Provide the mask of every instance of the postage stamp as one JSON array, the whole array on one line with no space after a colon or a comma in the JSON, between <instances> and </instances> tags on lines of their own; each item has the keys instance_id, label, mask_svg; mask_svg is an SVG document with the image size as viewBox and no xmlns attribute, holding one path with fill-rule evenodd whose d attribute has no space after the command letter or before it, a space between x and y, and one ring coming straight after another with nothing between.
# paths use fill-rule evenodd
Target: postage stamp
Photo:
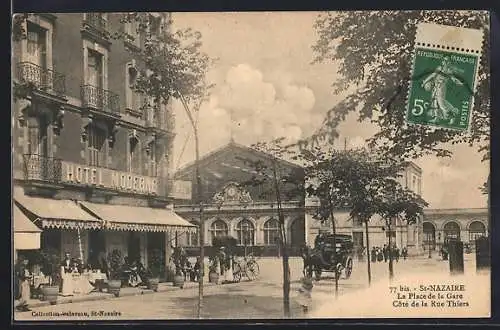
<instances>
[{"instance_id":1,"label":"postage stamp","mask_svg":"<svg viewBox=\"0 0 500 330\"><path fill-rule=\"evenodd\" d=\"M425 23L421 23L417 27L412 71L408 94L406 119L408 123L465 131L469 130L474 102L474 94L481 55L483 32L477 29L469 29Z\"/></svg>"}]
</instances>

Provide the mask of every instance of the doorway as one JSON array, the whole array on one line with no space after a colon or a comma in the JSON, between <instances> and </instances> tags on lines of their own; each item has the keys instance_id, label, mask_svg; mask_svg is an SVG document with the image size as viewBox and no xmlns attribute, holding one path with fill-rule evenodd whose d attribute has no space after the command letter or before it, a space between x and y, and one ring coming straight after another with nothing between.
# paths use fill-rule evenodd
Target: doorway
<instances>
[{"instance_id":1,"label":"doorway","mask_svg":"<svg viewBox=\"0 0 500 330\"><path fill-rule=\"evenodd\" d=\"M128 242L128 258L129 262L134 262L132 261L140 262L141 258L140 239L140 235L136 232L130 232Z\"/></svg>"},{"instance_id":2,"label":"doorway","mask_svg":"<svg viewBox=\"0 0 500 330\"><path fill-rule=\"evenodd\" d=\"M103 231L97 230L89 230L88 236L89 242L88 241L89 256L88 254L89 259L89 263L94 266L99 264L100 260L99 261L99 256L106 253L105 236Z\"/></svg>"}]
</instances>

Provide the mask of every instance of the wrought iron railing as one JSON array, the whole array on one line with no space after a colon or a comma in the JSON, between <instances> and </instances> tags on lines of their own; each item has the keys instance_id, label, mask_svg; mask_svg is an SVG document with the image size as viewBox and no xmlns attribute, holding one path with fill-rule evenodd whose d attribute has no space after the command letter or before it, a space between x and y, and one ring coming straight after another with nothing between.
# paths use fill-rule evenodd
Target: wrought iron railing
<instances>
[{"instance_id":1,"label":"wrought iron railing","mask_svg":"<svg viewBox=\"0 0 500 330\"><path fill-rule=\"evenodd\" d=\"M91 108L105 112L116 114L120 112L119 96L111 91L102 89L91 85L83 85L81 88L81 92L82 106L84 107Z\"/></svg>"},{"instance_id":2,"label":"wrought iron railing","mask_svg":"<svg viewBox=\"0 0 500 330\"><path fill-rule=\"evenodd\" d=\"M86 13L85 16L85 23L102 33L107 33L107 21L103 16L102 14L98 13Z\"/></svg>"},{"instance_id":3,"label":"wrought iron railing","mask_svg":"<svg viewBox=\"0 0 500 330\"><path fill-rule=\"evenodd\" d=\"M61 181L62 173L62 161L59 159L37 155L38 154L23 154L24 162L24 174L25 180L33 180L51 182L55 183Z\"/></svg>"},{"instance_id":4,"label":"wrought iron railing","mask_svg":"<svg viewBox=\"0 0 500 330\"><path fill-rule=\"evenodd\" d=\"M33 63L27 62L20 62L17 66L17 77L20 83L32 83L37 89L56 92L54 93L59 94L65 94L65 75L61 74L49 69L46 69L40 66Z\"/></svg>"}]
</instances>

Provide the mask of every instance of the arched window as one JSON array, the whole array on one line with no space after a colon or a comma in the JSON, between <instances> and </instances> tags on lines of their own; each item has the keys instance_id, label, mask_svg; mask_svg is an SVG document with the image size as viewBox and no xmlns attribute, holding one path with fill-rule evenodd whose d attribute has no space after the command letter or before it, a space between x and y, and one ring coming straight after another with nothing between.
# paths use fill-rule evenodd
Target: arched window
<instances>
[{"instance_id":1,"label":"arched window","mask_svg":"<svg viewBox=\"0 0 500 330\"><path fill-rule=\"evenodd\" d=\"M280 237L279 230L279 223L276 219L272 218L268 220L264 223L263 231L264 229L264 244L267 245L277 245L279 242Z\"/></svg>"},{"instance_id":2,"label":"arched window","mask_svg":"<svg viewBox=\"0 0 500 330\"><path fill-rule=\"evenodd\" d=\"M435 226L430 222L423 222L423 234L424 234L423 238L424 248L428 248L433 249L435 248L436 240L436 233Z\"/></svg>"},{"instance_id":3,"label":"arched window","mask_svg":"<svg viewBox=\"0 0 500 330\"><path fill-rule=\"evenodd\" d=\"M247 219L243 219L238 223L237 227L238 241L240 245L254 245L254 240L255 236L254 233L255 231L252 222Z\"/></svg>"},{"instance_id":4,"label":"arched window","mask_svg":"<svg viewBox=\"0 0 500 330\"><path fill-rule=\"evenodd\" d=\"M478 221L472 221L474 222L470 223L468 231L469 231L469 241L474 243L476 239L483 236L486 236L486 228L484 224L482 222Z\"/></svg>"},{"instance_id":5,"label":"arched window","mask_svg":"<svg viewBox=\"0 0 500 330\"><path fill-rule=\"evenodd\" d=\"M460 239L460 228L458 224L454 221L449 221L451 222L446 223L444 227L444 235L445 241L451 239Z\"/></svg>"},{"instance_id":6,"label":"arched window","mask_svg":"<svg viewBox=\"0 0 500 330\"><path fill-rule=\"evenodd\" d=\"M223 221L219 219L213 222L210 229L211 233L212 240L217 236L227 236L228 234L228 228L227 224Z\"/></svg>"}]
</instances>

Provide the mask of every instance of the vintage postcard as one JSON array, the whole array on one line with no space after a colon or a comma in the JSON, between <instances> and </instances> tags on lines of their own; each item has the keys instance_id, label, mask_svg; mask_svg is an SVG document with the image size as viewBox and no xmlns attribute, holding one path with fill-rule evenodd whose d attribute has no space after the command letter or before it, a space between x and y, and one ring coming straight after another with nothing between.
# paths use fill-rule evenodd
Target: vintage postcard
<instances>
[{"instance_id":1,"label":"vintage postcard","mask_svg":"<svg viewBox=\"0 0 500 330\"><path fill-rule=\"evenodd\" d=\"M154 12L16 13L12 21L12 287L13 321L227 319L462 318L491 316L489 181L490 104L489 71L489 13L484 11L439 11L237 12L200 13Z\"/></svg>"}]
</instances>

